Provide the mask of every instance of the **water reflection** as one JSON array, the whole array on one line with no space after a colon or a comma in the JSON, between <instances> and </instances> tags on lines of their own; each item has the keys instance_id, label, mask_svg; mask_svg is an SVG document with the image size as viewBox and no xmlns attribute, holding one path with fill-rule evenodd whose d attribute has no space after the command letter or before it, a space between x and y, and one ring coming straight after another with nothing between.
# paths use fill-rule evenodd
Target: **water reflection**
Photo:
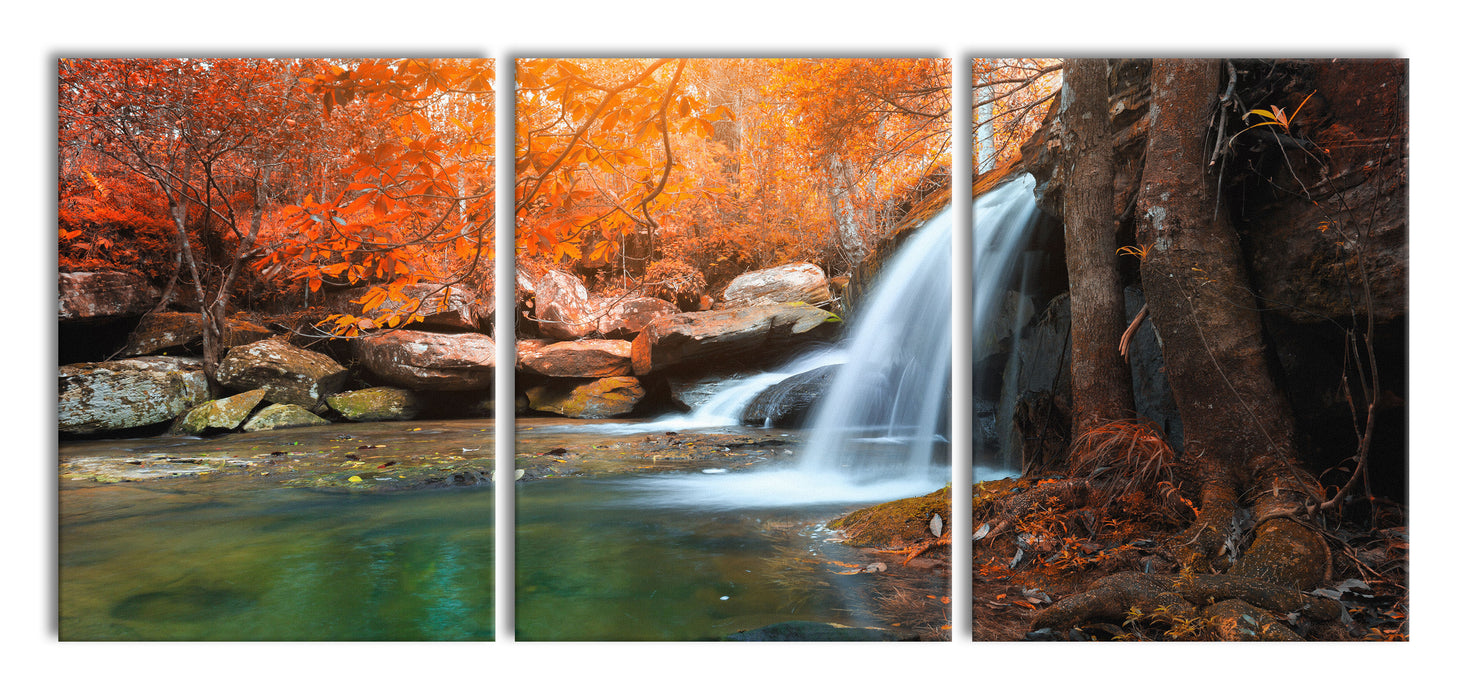
<instances>
[{"instance_id":1,"label":"water reflection","mask_svg":"<svg viewBox=\"0 0 1468 700\"><path fill-rule=\"evenodd\" d=\"M60 530L60 635L62 640L421 640L488 639L493 638L493 489L467 488L392 494L346 494L182 480L163 488L152 484L62 485Z\"/></svg>"}]
</instances>

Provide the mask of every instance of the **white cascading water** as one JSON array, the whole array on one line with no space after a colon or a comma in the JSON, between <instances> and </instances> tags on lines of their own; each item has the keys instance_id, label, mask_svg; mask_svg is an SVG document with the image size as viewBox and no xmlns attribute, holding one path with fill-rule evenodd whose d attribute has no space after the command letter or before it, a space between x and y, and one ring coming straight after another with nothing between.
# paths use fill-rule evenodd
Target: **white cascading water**
<instances>
[{"instance_id":1,"label":"white cascading water","mask_svg":"<svg viewBox=\"0 0 1468 700\"><path fill-rule=\"evenodd\" d=\"M704 507L782 506L803 504L871 502L918 495L940 488L950 480L947 453L947 411L950 400L952 324L952 210L946 210L916 231L882 270L843 344L848 356L807 425L808 439L794 468L705 475L697 474L664 475L639 485L650 501ZM973 321L976 335L991 322L1003 296L1015 256L1036 220L1032 178L1028 174L995 188L973 204Z\"/></svg>"}]
</instances>

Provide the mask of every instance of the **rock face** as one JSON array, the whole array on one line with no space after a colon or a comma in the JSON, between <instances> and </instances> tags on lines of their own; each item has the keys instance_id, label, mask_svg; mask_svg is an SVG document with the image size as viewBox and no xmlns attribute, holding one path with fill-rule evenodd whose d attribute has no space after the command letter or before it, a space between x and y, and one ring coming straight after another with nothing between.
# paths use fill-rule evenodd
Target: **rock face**
<instances>
[{"instance_id":1,"label":"rock face","mask_svg":"<svg viewBox=\"0 0 1468 700\"><path fill-rule=\"evenodd\" d=\"M716 311L683 313L654 320L632 343L633 372L638 376L695 361L713 362L737 360L752 353L763 360L803 343L829 339L838 332L839 322L831 314L806 304L783 303Z\"/></svg>"},{"instance_id":2,"label":"rock face","mask_svg":"<svg viewBox=\"0 0 1468 700\"><path fill-rule=\"evenodd\" d=\"M421 409L421 404L413 392L403 389L387 387L372 388L335 394L327 398L328 405L350 421L357 422L410 420L418 415Z\"/></svg>"},{"instance_id":3,"label":"rock face","mask_svg":"<svg viewBox=\"0 0 1468 700\"><path fill-rule=\"evenodd\" d=\"M597 321L597 331L606 338L631 340L655 319L676 314L680 310L673 304L665 300L651 297L631 297L607 301L600 305Z\"/></svg>"},{"instance_id":4,"label":"rock face","mask_svg":"<svg viewBox=\"0 0 1468 700\"><path fill-rule=\"evenodd\" d=\"M252 432L318 425L329 425L330 421L320 417L294 404L272 404L259 410L245 422L241 429L245 432Z\"/></svg>"},{"instance_id":5,"label":"rock face","mask_svg":"<svg viewBox=\"0 0 1468 700\"><path fill-rule=\"evenodd\" d=\"M723 294L723 306L727 308L763 304L790 302L801 302L814 305L829 301L831 296L826 276L819 266L809 263L798 263L748 272L738 276L728 285Z\"/></svg>"},{"instance_id":6,"label":"rock face","mask_svg":"<svg viewBox=\"0 0 1468 700\"><path fill-rule=\"evenodd\" d=\"M587 336L597 330L597 313L582 282L576 276L566 272L552 269L547 271L535 285L535 314L542 336L562 340L571 340Z\"/></svg>"},{"instance_id":7,"label":"rock face","mask_svg":"<svg viewBox=\"0 0 1468 700\"><path fill-rule=\"evenodd\" d=\"M296 404L317 413L326 410L325 397L341 390L348 377L348 370L325 355L293 346L280 337L231 348L219 365L218 378L222 384L240 390L266 389L265 399L271 402Z\"/></svg>"},{"instance_id":8,"label":"rock face","mask_svg":"<svg viewBox=\"0 0 1468 700\"><path fill-rule=\"evenodd\" d=\"M759 393L746 407L741 416L741 420L745 425L793 428L802 425L815 401L828 390L840 366L828 366L801 373L783 380Z\"/></svg>"},{"instance_id":9,"label":"rock face","mask_svg":"<svg viewBox=\"0 0 1468 700\"><path fill-rule=\"evenodd\" d=\"M59 307L58 316L60 321L103 320L142 315L147 312L157 300L156 293L142 276L132 273L114 270L103 270L88 272L64 272L59 274Z\"/></svg>"},{"instance_id":10,"label":"rock face","mask_svg":"<svg viewBox=\"0 0 1468 700\"><path fill-rule=\"evenodd\" d=\"M59 368L59 430L64 433L83 435L147 426L171 420L196 404L211 399L208 382L200 360L168 357L146 357L104 362L67 365Z\"/></svg>"},{"instance_id":11,"label":"rock face","mask_svg":"<svg viewBox=\"0 0 1468 700\"><path fill-rule=\"evenodd\" d=\"M623 376L631 374L631 342L623 340L577 340L553 343L529 350L518 358L518 365L524 370L545 376L556 377L600 377Z\"/></svg>"},{"instance_id":12,"label":"rock face","mask_svg":"<svg viewBox=\"0 0 1468 700\"><path fill-rule=\"evenodd\" d=\"M355 341L355 351L361 363L382 381L390 385L408 389L461 390L483 389L493 384L496 346L492 338L478 333L450 334L408 330L398 330L366 336Z\"/></svg>"},{"instance_id":13,"label":"rock face","mask_svg":"<svg viewBox=\"0 0 1468 700\"><path fill-rule=\"evenodd\" d=\"M635 377L607 377L587 383L569 382L554 382L543 385L529 387L524 393L532 410L554 413L568 417L589 419L614 417L629 414L646 392Z\"/></svg>"},{"instance_id":14,"label":"rock face","mask_svg":"<svg viewBox=\"0 0 1468 700\"><path fill-rule=\"evenodd\" d=\"M127 346L121 351L124 356L152 355L160 350L198 346L201 342L200 316L196 313L174 312L158 312L144 316L129 336ZM223 346L227 348L267 339L273 335L272 331L239 314L226 319L225 336L221 339Z\"/></svg>"},{"instance_id":15,"label":"rock face","mask_svg":"<svg viewBox=\"0 0 1468 700\"><path fill-rule=\"evenodd\" d=\"M181 434L196 435L202 434L211 429L232 430L239 426L263 399L266 393L265 389L257 389L214 401L197 406L188 412L175 427L173 432Z\"/></svg>"}]
</instances>

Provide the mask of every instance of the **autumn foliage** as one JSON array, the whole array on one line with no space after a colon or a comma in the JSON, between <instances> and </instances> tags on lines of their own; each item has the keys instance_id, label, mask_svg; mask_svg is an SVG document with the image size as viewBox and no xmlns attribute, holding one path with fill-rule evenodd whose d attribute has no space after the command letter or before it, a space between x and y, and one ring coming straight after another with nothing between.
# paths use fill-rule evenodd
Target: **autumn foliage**
<instances>
[{"instance_id":1,"label":"autumn foliage","mask_svg":"<svg viewBox=\"0 0 1468 700\"><path fill-rule=\"evenodd\" d=\"M492 288L495 187L494 92L497 68L487 59L62 59L59 64L59 262L64 269L130 268L177 292L170 298L217 321L232 307L273 299L309 306L332 289L350 289L361 311L332 316L320 332L338 336L400 326L420 316L403 295L408 284L458 285L483 293ZM951 98L950 64L945 59L521 59L514 64L515 142L501 147L513 159L516 260L535 269L561 266L604 288L679 296L714 291L742 272L787 262L813 261L833 275L846 273L918 196L948 186Z\"/></svg>"}]
</instances>

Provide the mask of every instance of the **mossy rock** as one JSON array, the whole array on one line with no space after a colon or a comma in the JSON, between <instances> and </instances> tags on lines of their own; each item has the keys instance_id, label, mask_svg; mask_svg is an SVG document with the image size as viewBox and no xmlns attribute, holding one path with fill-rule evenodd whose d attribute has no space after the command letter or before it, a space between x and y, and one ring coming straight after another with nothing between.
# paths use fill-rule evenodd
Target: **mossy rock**
<instances>
[{"instance_id":1,"label":"mossy rock","mask_svg":"<svg viewBox=\"0 0 1468 700\"><path fill-rule=\"evenodd\" d=\"M301 407L293 404L271 404L261 409L244 424L241 429L245 432L252 432L318 425L327 425L331 422Z\"/></svg>"},{"instance_id":2,"label":"mossy rock","mask_svg":"<svg viewBox=\"0 0 1468 700\"><path fill-rule=\"evenodd\" d=\"M861 509L830 522L829 527L842 531L847 536L849 543L861 546L880 547L899 547L931 537L930 526L934 515L940 515L945 522L951 519L950 488L946 486L930 494L883 503Z\"/></svg>"},{"instance_id":3,"label":"mossy rock","mask_svg":"<svg viewBox=\"0 0 1468 700\"><path fill-rule=\"evenodd\" d=\"M199 435L211 429L233 430L241 424L264 398L266 392L264 388L245 392L229 397L205 403L193 408L174 426L173 432L180 434Z\"/></svg>"},{"instance_id":4,"label":"mossy rock","mask_svg":"<svg viewBox=\"0 0 1468 700\"><path fill-rule=\"evenodd\" d=\"M335 394L327 398L327 404L349 421L359 422L409 420L417 416L421 409L421 405L414 393L405 389L390 387L376 387L366 389Z\"/></svg>"}]
</instances>

